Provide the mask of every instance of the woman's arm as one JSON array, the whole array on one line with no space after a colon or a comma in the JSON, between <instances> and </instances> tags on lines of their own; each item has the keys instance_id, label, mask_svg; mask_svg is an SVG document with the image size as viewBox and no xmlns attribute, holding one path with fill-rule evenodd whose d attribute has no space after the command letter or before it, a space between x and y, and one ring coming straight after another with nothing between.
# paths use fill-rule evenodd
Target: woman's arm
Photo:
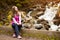
<instances>
[{"instance_id":1,"label":"woman's arm","mask_svg":"<svg viewBox=\"0 0 60 40\"><path fill-rule=\"evenodd\" d=\"M21 24L21 14L19 17L19 24Z\"/></svg>"},{"instance_id":2,"label":"woman's arm","mask_svg":"<svg viewBox=\"0 0 60 40\"><path fill-rule=\"evenodd\" d=\"M15 19L14 17L13 19L14 23L18 24L16 20Z\"/></svg>"},{"instance_id":3,"label":"woman's arm","mask_svg":"<svg viewBox=\"0 0 60 40\"><path fill-rule=\"evenodd\" d=\"M18 11L19 15L19 21L18 25L21 25L21 13L19 12Z\"/></svg>"}]
</instances>

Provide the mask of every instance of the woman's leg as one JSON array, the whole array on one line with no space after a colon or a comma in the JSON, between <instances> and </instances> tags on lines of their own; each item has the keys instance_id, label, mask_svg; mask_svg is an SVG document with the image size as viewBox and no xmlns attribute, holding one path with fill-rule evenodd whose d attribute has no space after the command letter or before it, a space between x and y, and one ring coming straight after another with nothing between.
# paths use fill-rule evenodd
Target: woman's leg
<instances>
[{"instance_id":1,"label":"woman's leg","mask_svg":"<svg viewBox=\"0 0 60 40\"><path fill-rule=\"evenodd\" d=\"M22 25L18 25L18 29L20 33L22 26Z\"/></svg>"},{"instance_id":2,"label":"woman's leg","mask_svg":"<svg viewBox=\"0 0 60 40\"><path fill-rule=\"evenodd\" d=\"M18 25L18 27L19 33L21 30L22 25ZM17 38L20 38L18 39L22 38L19 34Z\"/></svg>"},{"instance_id":3,"label":"woman's leg","mask_svg":"<svg viewBox=\"0 0 60 40\"><path fill-rule=\"evenodd\" d=\"M19 34L18 25L14 23L12 25L13 30L14 29L16 36L16 38Z\"/></svg>"}]
</instances>

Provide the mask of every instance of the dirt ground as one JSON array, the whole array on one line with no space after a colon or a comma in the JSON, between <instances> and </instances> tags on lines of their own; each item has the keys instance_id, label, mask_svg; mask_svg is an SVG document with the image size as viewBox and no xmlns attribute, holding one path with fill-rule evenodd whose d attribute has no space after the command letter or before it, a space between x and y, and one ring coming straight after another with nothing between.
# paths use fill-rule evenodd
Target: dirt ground
<instances>
[{"instance_id":1,"label":"dirt ground","mask_svg":"<svg viewBox=\"0 0 60 40\"><path fill-rule=\"evenodd\" d=\"M25 36L22 35L22 39L13 38L12 36L13 31L12 30L11 28L8 28L8 27L0 27L0 40L55 40L56 39L56 40L60 40L60 32L57 31L57 32L53 32L53 31L44 31L44 30L25 30L23 31ZM42 37L39 39L37 38L38 36L35 34L42 35L42 36L39 36L39 37ZM34 38L33 37L31 37L32 34L34 36ZM46 36L46 35L49 35L49 36ZM52 36L51 38L49 36ZM43 35L41 33L43 33ZM44 35L45 33L46 35ZM29 35L28 37L27 35ZM55 38L54 36L56 36ZM57 39L56 37L58 37ZM26 35L26 34L28 34ZM22 33L23 34L23 33ZM43 35L44 35L44 36ZM48 37L48 38L47 37Z\"/></svg>"},{"instance_id":2,"label":"dirt ground","mask_svg":"<svg viewBox=\"0 0 60 40\"><path fill-rule=\"evenodd\" d=\"M28 37L29 38L25 37L27 38L23 37L22 38L22 39L13 38L12 36L6 35L2 35L1 33L0 38L0 40L42 40L40 39L39 39Z\"/></svg>"}]
</instances>

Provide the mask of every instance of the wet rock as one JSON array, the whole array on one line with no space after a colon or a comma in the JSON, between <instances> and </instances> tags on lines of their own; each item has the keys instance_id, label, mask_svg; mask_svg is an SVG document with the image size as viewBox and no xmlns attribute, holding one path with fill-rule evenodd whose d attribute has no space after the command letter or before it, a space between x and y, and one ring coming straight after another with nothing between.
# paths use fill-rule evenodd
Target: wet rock
<instances>
[{"instance_id":1,"label":"wet rock","mask_svg":"<svg viewBox=\"0 0 60 40\"><path fill-rule=\"evenodd\" d=\"M34 24L35 29L39 29L43 28L43 25L41 24Z\"/></svg>"},{"instance_id":2,"label":"wet rock","mask_svg":"<svg viewBox=\"0 0 60 40\"><path fill-rule=\"evenodd\" d=\"M51 28L48 30L53 31L57 31L58 30L58 26L56 25L51 25Z\"/></svg>"},{"instance_id":3,"label":"wet rock","mask_svg":"<svg viewBox=\"0 0 60 40\"><path fill-rule=\"evenodd\" d=\"M26 23L22 25L25 29L26 28L30 29L31 28L31 24L27 23Z\"/></svg>"}]
</instances>

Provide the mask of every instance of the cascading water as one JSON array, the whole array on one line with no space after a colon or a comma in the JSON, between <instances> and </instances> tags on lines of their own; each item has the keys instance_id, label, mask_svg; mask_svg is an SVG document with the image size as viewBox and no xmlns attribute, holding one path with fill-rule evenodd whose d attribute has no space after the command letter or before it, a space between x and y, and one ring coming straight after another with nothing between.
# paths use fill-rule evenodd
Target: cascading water
<instances>
[{"instance_id":1,"label":"cascading water","mask_svg":"<svg viewBox=\"0 0 60 40\"><path fill-rule=\"evenodd\" d=\"M31 19L32 19L31 13L33 12L31 11L29 11L25 17L26 22L27 21ZM31 24L29 23L23 23L23 25L21 26L28 28L30 28Z\"/></svg>"},{"instance_id":2,"label":"cascading water","mask_svg":"<svg viewBox=\"0 0 60 40\"><path fill-rule=\"evenodd\" d=\"M54 4L53 6L47 6L46 4L46 9L43 15L39 16L38 19L43 19L47 21L48 21L48 25L50 26L49 30L54 31L56 31L58 28L58 26L54 24L52 20L54 20L54 16L55 17L60 6L60 3L56 4L58 5ZM40 28L43 26L40 22L40 24L37 23L37 20L33 19L33 16L32 18L31 13L34 11L29 11L26 16L25 19L29 22L23 25L28 27L32 25L29 25L32 24L33 28L32 26L33 30L35 27ZM41 12L36 13L39 14L41 14ZM32 21L36 22L34 23L32 23ZM51 5L53 3L48 4ZM29 20L31 21L28 21ZM31 23L30 23L30 22L31 22Z\"/></svg>"},{"instance_id":3,"label":"cascading water","mask_svg":"<svg viewBox=\"0 0 60 40\"><path fill-rule=\"evenodd\" d=\"M46 9L44 13L44 15L40 16L39 19L44 19L44 20L48 21L49 24L51 28L50 28L52 31L56 31L58 29L58 26L54 24L52 20L53 20L56 14L56 15L59 8L59 5L57 5L57 6L56 5L53 5L53 6L49 6L50 7L46 6ZM56 6L56 7L55 6Z\"/></svg>"}]
</instances>

